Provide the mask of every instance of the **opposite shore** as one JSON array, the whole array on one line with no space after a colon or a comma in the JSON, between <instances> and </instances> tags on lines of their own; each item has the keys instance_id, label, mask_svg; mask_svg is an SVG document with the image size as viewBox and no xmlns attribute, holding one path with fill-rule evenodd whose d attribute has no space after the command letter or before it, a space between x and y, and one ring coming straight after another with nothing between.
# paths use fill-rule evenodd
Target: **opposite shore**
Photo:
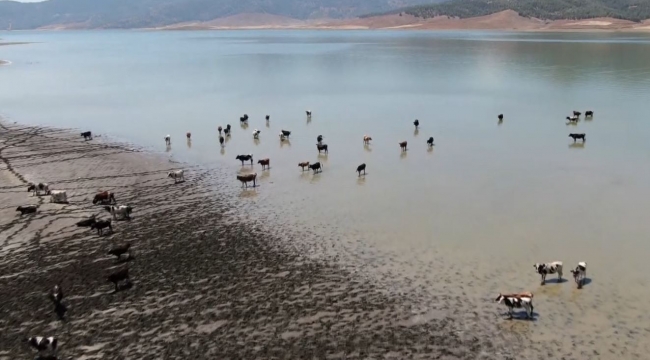
<instances>
[{"instance_id":1,"label":"opposite shore","mask_svg":"<svg viewBox=\"0 0 650 360\"><path fill-rule=\"evenodd\" d=\"M598 18L574 20L546 20L523 17L513 10L506 10L489 15L469 18L456 18L445 16L439 16L431 18L421 18L406 14L395 14L338 20L326 19L301 20L277 15L258 13L246 13L205 21L194 21L178 23L169 25L135 30L297 30L417 30L421 31L468 30L482 30L536 32L636 32L645 33L650 31L650 19L638 22L613 18ZM43 27L35 30L89 30L88 23L73 23L69 24L56 24Z\"/></svg>"},{"instance_id":2,"label":"opposite shore","mask_svg":"<svg viewBox=\"0 0 650 360\"><path fill-rule=\"evenodd\" d=\"M239 217L236 201L220 193L213 184L234 181L231 173L170 162L162 157L99 139L86 142L74 131L0 122L0 200L4 204L0 211L0 300L4 314L0 322L0 358L25 358L32 351L20 340L27 336L57 336L61 358L111 358L134 359L185 358L200 359L239 358L380 358L503 358L505 349L499 349L499 357L489 338L480 339L472 334L459 334L453 320L447 317L414 322L412 305L405 298L388 295L371 282L325 261L311 260L287 244L301 242L286 225L281 235L266 230L268 225ZM90 200L100 190L114 191L118 203L134 207L131 221L113 221L113 232L105 237L74 224L91 215L108 219L109 214ZM67 190L69 204L53 204L45 197L33 196L26 191L28 182L47 181L52 189ZM115 294L105 275L127 265L134 285ZM46 294L57 283L63 288L68 309L63 320L58 319ZM134 259L121 261L106 253L113 245L130 242ZM186 170L186 181L178 184L167 178L167 172L180 168ZM29 204L39 206L36 214L20 216L15 207Z\"/></svg>"}]
</instances>

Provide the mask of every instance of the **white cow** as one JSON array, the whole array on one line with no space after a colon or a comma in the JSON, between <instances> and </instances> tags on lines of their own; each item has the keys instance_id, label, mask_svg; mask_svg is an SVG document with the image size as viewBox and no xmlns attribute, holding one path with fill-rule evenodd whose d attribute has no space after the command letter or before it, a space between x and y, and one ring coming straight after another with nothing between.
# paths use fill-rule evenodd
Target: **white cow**
<instances>
[{"instance_id":1,"label":"white cow","mask_svg":"<svg viewBox=\"0 0 650 360\"><path fill-rule=\"evenodd\" d=\"M113 217L113 219L117 220L118 216L123 219L130 219L130 215L132 211L132 207L130 206L121 205L119 206L107 206L103 207L109 212L110 212Z\"/></svg>"},{"instance_id":2,"label":"white cow","mask_svg":"<svg viewBox=\"0 0 650 360\"><path fill-rule=\"evenodd\" d=\"M586 278L587 263L585 262L579 262L577 266L574 270L570 270L573 275L575 282L576 282L579 289L582 288L583 285Z\"/></svg>"},{"instance_id":3,"label":"white cow","mask_svg":"<svg viewBox=\"0 0 650 360\"><path fill-rule=\"evenodd\" d=\"M67 192L64 190L51 190L50 193L50 202L53 203L68 203L67 196Z\"/></svg>"},{"instance_id":4,"label":"white cow","mask_svg":"<svg viewBox=\"0 0 650 360\"><path fill-rule=\"evenodd\" d=\"M173 171L168 173L168 177L173 178L175 181L176 184L179 181L185 181L184 176L184 170L176 170L178 171Z\"/></svg>"}]
</instances>

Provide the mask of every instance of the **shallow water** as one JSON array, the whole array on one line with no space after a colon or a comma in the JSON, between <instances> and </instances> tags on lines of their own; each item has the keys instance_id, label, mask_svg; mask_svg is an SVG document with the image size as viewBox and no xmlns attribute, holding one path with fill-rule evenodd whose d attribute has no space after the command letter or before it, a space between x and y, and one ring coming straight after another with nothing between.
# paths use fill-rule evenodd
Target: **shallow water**
<instances>
[{"instance_id":1,"label":"shallow water","mask_svg":"<svg viewBox=\"0 0 650 360\"><path fill-rule=\"evenodd\" d=\"M170 158L222 168L233 174L233 184L220 184L252 211L248 215L300 228L312 242L345 255L358 266L376 271L393 288L425 285L431 309L442 307L435 296L447 293L480 313L475 317L457 312L470 325L494 326L532 339L530 357L550 353L575 358L643 358L650 349L650 302L638 300L650 297L646 214L648 208L650 172L650 125L644 113L650 88L650 36L626 34L553 34L484 32L282 31L184 32L0 32L5 41L30 41L34 44L0 47L0 57L13 63L0 69L0 114L18 122L88 129L165 152L163 135L172 134ZM533 290L538 316L534 324L496 320L498 307L490 302L498 292ZM541 287L531 264L555 259L565 262L565 278L578 261L587 261L590 283L579 292L572 281ZM256 165L261 187L241 192L233 173L251 169L233 158L243 153L271 158L271 169L264 172ZM563 120L572 110L595 110L595 116L572 127ZM217 125L232 124L234 133L224 149L219 149ZM298 162L320 160L325 166L322 174L301 173ZM323 134L331 153L319 157L315 145L317 135ZM586 144L575 144L567 135L572 132L587 133ZM277 135L281 128L293 131L289 142L282 144ZM359 163L367 163L367 176L358 178L355 169ZM245 112L250 116L248 129L241 129L238 118ZM401 153L397 142L407 139L409 151ZM253 142L251 131L261 129L260 142ZM372 144L364 148L362 135L372 135ZM434 135L436 146L428 150L425 140ZM411 123L416 117L422 122L418 132ZM191 145L185 141L185 131L193 132ZM305 115L306 108L315 112L310 122ZM505 113L505 120L498 125L498 113Z\"/></svg>"}]
</instances>

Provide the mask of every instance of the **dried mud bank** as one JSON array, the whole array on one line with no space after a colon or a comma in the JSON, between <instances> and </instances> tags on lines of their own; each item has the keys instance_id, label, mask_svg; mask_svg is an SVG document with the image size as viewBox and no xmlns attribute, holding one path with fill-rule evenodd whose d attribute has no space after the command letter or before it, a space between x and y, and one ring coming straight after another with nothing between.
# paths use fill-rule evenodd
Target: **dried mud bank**
<instances>
[{"instance_id":1,"label":"dried mud bank","mask_svg":"<svg viewBox=\"0 0 650 360\"><path fill-rule=\"evenodd\" d=\"M235 178L226 172L185 166L187 182L175 184L165 174L181 165L122 145L94 140L88 143L71 131L0 123L0 314L0 359L28 358L34 354L20 339L29 335L58 336L60 359L136 359L373 358L500 359L509 358L487 340L457 332L453 319L443 316L422 321L414 320L414 305L399 296L389 296L370 281L324 261L310 260L286 246L293 233L286 231L284 240L264 229L268 225L245 219L215 184L230 182ZM103 237L74 224L91 213L108 219L108 213L91 203L92 196L101 189L115 191L119 203L134 206L133 220L114 222L114 233ZM45 181L68 192L69 205L49 204L47 198L34 197L25 190L28 181ZM110 270L128 263L134 286L116 293L105 277ZM63 321L58 319L46 294L57 282L64 289L68 311ZM112 244L130 241L135 259L121 264L106 253ZM38 204L38 214L20 217L15 210L18 205Z\"/></svg>"}]
</instances>

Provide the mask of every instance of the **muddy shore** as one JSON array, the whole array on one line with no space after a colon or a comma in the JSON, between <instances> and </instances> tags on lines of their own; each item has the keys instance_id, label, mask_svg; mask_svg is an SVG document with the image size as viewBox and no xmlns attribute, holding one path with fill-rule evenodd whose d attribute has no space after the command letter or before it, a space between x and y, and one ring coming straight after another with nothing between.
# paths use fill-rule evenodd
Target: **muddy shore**
<instances>
[{"instance_id":1,"label":"muddy shore","mask_svg":"<svg viewBox=\"0 0 650 360\"><path fill-rule=\"evenodd\" d=\"M86 142L75 133L65 130L0 123L0 309L0 359L27 358L35 354L21 339L27 336L56 336L59 340L59 354L62 359L131 359L374 358L503 359L508 357L492 348L489 341L457 332L453 319L446 317L413 322L414 304L405 296L389 296L369 280L327 262L312 260L284 245L293 239L280 239L263 224L239 215L236 203L226 199L213 184L232 180L223 172L182 165L126 145L110 143L99 138ZM108 213L90 201L98 190L114 190L119 203L134 206L133 220L114 222L114 233L101 237L87 229L74 226L77 221L92 214L108 219ZM50 183L52 188L67 190L69 205L50 204L47 198L34 197L25 190L29 181ZM134 286L116 293L105 277L111 270L128 265ZM58 319L46 294L57 282L65 291L68 310L63 320ZM120 263L106 253L112 244L130 241L134 259ZM166 177L168 170L185 167L187 182L176 184ZM38 204L38 214L18 216L17 205Z\"/></svg>"}]
</instances>

